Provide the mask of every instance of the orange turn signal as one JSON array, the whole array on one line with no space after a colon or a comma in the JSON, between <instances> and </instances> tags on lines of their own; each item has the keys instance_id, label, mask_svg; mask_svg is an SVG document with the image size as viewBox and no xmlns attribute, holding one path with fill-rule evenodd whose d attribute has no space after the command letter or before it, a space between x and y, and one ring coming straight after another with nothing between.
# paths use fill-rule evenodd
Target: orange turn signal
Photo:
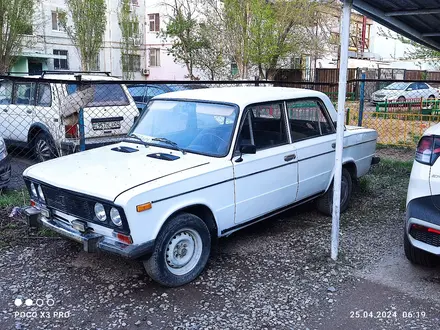
<instances>
[{"instance_id":1,"label":"orange turn signal","mask_svg":"<svg viewBox=\"0 0 440 330\"><path fill-rule=\"evenodd\" d=\"M119 233L117 233L116 236L118 240L124 243L128 244L132 244L132 239L130 235L126 235Z\"/></svg>"},{"instance_id":2,"label":"orange turn signal","mask_svg":"<svg viewBox=\"0 0 440 330\"><path fill-rule=\"evenodd\" d=\"M142 204L136 206L137 213L138 212L142 212L148 210L152 208L152 203L150 202Z\"/></svg>"}]
</instances>

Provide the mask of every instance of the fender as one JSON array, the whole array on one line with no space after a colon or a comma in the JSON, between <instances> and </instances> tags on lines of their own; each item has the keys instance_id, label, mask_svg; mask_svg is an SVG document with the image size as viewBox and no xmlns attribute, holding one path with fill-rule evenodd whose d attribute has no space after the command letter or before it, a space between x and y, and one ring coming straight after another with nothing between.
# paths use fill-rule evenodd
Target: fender
<instances>
[{"instance_id":1,"label":"fender","mask_svg":"<svg viewBox=\"0 0 440 330\"><path fill-rule=\"evenodd\" d=\"M36 129L37 130L43 131L45 133L53 140L54 140L48 128L45 124L38 122L34 123L33 123L29 129L27 138L29 145L31 142L31 132Z\"/></svg>"},{"instance_id":2,"label":"fender","mask_svg":"<svg viewBox=\"0 0 440 330\"><path fill-rule=\"evenodd\" d=\"M357 168L355 160L350 156L344 156L343 159L342 164L343 166L347 164L353 164L355 168L355 174L357 178ZM331 177L331 179L327 185L325 192L326 190L327 192L330 186L333 181L335 169L335 165L332 170Z\"/></svg>"}]
</instances>

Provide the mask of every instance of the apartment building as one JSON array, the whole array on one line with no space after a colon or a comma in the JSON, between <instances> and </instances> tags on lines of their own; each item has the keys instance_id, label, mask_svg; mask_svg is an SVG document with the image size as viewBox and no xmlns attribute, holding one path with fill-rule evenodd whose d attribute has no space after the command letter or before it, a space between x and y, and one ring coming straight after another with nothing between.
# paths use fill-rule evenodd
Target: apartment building
<instances>
[{"instance_id":1,"label":"apartment building","mask_svg":"<svg viewBox=\"0 0 440 330\"><path fill-rule=\"evenodd\" d=\"M38 72L42 70L65 70L78 71L82 69L79 54L61 25L59 21L57 12L61 10L68 10L64 0L39 0L37 5L32 34L25 37L31 46L24 48L17 61L11 71L19 73L26 72ZM166 8L160 0L149 1L145 0L131 0L130 10L137 16L139 23L139 29L133 36L133 42L138 48L136 54L131 55L129 63L132 78L138 80L184 80L187 73L182 65L175 63L173 57L167 54L167 48L171 47L171 42L162 40L157 33L163 28L166 21ZM96 62L96 68L101 71L108 71L115 76L123 77L121 61L122 52L121 47L122 36L118 20L118 14L121 4L120 0L107 0L107 27L104 36L104 43Z\"/></svg>"}]
</instances>

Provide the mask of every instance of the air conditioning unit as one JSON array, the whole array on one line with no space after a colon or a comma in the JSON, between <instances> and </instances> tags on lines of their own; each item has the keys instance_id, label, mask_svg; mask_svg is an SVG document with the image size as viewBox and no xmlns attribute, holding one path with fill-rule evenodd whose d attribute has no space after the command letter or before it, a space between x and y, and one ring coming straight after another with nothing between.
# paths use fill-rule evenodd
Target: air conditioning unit
<instances>
[{"instance_id":1,"label":"air conditioning unit","mask_svg":"<svg viewBox=\"0 0 440 330\"><path fill-rule=\"evenodd\" d=\"M142 75L147 76L151 75L150 74L150 70L147 68L145 68L141 70Z\"/></svg>"}]
</instances>

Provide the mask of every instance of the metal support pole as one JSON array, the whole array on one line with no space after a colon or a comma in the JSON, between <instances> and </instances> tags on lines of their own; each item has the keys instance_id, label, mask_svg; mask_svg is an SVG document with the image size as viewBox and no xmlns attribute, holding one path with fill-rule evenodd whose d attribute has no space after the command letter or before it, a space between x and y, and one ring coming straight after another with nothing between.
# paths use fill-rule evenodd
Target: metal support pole
<instances>
[{"instance_id":1,"label":"metal support pole","mask_svg":"<svg viewBox=\"0 0 440 330\"><path fill-rule=\"evenodd\" d=\"M336 260L338 255L339 235L340 213L341 182L342 176L342 158L343 154L344 126L345 105L347 82L348 52L349 42L350 20L352 5L352 0L344 0L341 23L341 36L339 81L338 98L337 128L336 133L335 170L333 188L334 186L333 197L332 219L331 248L331 259Z\"/></svg>"},{"instance_id":2,"label":"metal support pole","mask_svg":"<svg viewBox=\"0 0 440 330\"><path fill-rule=\"evenodd\" d=\"M78 122L79 126L80 144L80 151L85 151L85 135L84 112L82 106L79 111Z\"/></svg>"},{"instance_id":3,"label":"metal support pole","mask_svg":"<svg viewBox=\"0 0 440 330\"><path fill-rule=\"evenodd\" d=\"M365 80L366 76L365 72L362 72L361 76L360 91L360 98L358 123L358 126L362 126L363 115L365 98Z\"/></svg>"}]
</instances>

